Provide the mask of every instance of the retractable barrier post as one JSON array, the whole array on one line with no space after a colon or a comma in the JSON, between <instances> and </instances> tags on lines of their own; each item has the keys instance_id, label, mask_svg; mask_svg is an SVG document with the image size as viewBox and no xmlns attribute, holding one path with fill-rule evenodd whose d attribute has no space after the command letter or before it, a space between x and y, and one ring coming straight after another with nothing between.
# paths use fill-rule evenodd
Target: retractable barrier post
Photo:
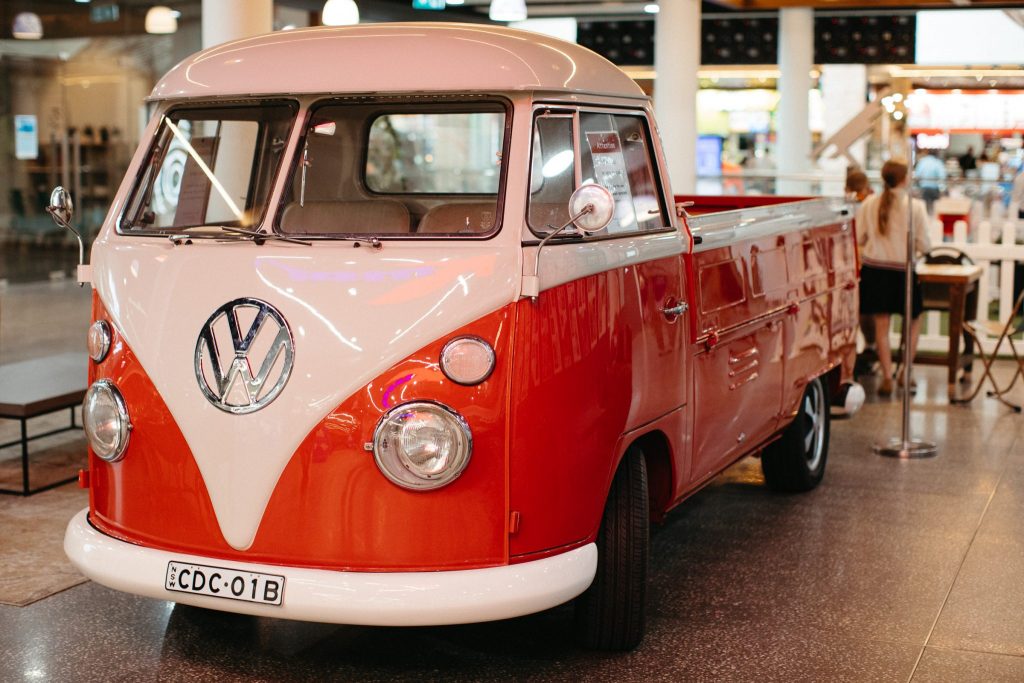
<instances>
[{"instance_id":1,"label":"retractable barrier post","mask_svg":"<svg viewBox=\"0 0 1024 683\"><path fill-rule=\"evenodd\" d=\"M874 445L873 449L875 453L888 457L907 458L924 458L937 456L937 447L935 443L918 439L912 439L910 435L911 369L913 360L911 348L913 317L913 280L915 264L915 252L913 198L912 193L914 164L916 155L915 143L912 136L908 145L910 156L908 163L907 197L908 223L906 247L903 331L903 352L902 356L903 370L902 425L901 437L891 438L887 443ZM927 226L919 226L919 229L927 229Z\"/></svg>"}]
</instances>

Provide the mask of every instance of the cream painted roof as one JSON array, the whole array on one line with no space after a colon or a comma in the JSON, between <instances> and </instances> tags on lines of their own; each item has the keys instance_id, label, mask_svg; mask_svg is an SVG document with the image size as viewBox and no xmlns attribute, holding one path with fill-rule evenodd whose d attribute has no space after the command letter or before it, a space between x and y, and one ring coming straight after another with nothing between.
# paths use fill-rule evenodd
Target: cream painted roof
<instances>
[{"instance_id":1,"label":"cream painted roof","mask_svg":"<svg viewBox=\"0 0 1024 683\"><path fill-rule=\"evenodd\" d=\"M320 27L279 32L230 42L197 53L178 64L159 81L150 95L152 99L264 94L498 91L542 90L645 98L643 91L615 65L586 48L539 34L489 25L442 23L387 23L342 27Z\"/></svg>"}]
</instances>

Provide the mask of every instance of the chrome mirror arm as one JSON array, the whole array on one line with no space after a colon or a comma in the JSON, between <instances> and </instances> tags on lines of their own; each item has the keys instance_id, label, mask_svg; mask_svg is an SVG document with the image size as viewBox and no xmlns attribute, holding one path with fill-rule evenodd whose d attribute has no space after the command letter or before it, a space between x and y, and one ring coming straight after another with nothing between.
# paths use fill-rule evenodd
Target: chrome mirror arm
<instances>
[{"instance_id":1,"label":"chrome mirror arm","mask_svg":"<svg viewBox=\"0 0 1024 683\"><path fill-rule=\"evenodd\" d=\"M84 244L83 239L79 231L74 228L63 216L59 215L59 211L55 207L49 206L45 209L51 216L57 225L70 231L76 237L79 248L79 266L85 266L84 251Z\"/></svg>"},{"instance_id":2,"label":"chrome mirror arm","mask_svg":"<svg viewBox=\"0 0 1024 683\"><path fill-rule=\"evenodd\" d=\"M543 249L549 241L573 224L579 219L595 210L594 204L588 203L575 215L570 217L568 221L559 228L555 229L543 238L538 245L532 275L524 276L523 289L523 293L535 301L538 297L539 293L539 274L540 260Z\"/></svg>"}]
</instances>

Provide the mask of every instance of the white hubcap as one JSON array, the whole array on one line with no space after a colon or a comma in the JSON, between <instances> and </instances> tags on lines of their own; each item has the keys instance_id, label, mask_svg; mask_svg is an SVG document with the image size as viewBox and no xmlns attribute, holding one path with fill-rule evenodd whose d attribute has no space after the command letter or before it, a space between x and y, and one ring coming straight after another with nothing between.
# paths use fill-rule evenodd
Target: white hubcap
<instances>
[{"instance_id":1,"label":"white hubcap","mask_svg":"<svg viewBox=\"0 0 1024 683\"><path fill-rule=\"evenodd\" d=\"M804 451L808 467L811 471L817 468L821 460L824 448L825 418L824 412L827 408L824 404L824 394L819 381L814 381L808 387L803 398L801 408L805 427L804 442Z\"/></svg>"}]
</instances>

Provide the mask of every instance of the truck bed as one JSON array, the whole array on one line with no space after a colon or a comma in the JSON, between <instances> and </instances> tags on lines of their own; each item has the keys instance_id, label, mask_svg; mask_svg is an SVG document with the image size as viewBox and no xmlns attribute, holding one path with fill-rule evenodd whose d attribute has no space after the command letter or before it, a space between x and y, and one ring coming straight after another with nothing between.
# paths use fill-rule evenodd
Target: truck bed
<instances>
[{"instance_id":1,"label":"truck bed","mask_svg":"<svg viewBox=\"0 0 1024 683\"><path fill-rule=\"evenodd\" d=\"M677 201L696 201L685 220L695 238L688 266L694 305L691 311L696 397L696 429L694 453L715 452L724 443L732 444L721 457L697 467L697 478L713 475L790 422L807 382L840 367L855 348L857 297L857 259L851 210L842 200L768 197L676 197ZM841 378L837 373L831 377L836 386Z\"/></svg>"}]
</instances>

